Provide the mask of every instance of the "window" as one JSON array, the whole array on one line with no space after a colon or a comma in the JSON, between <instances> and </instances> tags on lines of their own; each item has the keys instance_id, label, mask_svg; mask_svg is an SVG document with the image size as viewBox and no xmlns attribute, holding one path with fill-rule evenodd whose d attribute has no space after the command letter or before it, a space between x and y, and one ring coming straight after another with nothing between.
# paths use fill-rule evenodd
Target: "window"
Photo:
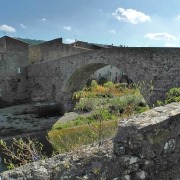
<instances>
[{"instance_id":1,"label":"window","mask_svg":"<svg viewBox=\"0 0 180 180\"><path fill-rule=\"evenodd\" d=\"M21 74L21 68L19 66L17 69L18 74Z\"/></svg>"}]
</instances>

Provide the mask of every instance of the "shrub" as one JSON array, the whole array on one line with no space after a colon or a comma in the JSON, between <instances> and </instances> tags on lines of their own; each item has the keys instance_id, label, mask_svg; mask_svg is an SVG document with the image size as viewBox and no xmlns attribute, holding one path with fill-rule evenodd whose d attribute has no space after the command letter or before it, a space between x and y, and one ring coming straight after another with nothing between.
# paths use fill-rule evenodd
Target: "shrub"
<instances>
[{"instance_id":1,"label":"shrub","mask_svg":"<svg viewBox=\"0 0 180 180\"><path fill-rule=\"evenodd\" d=\"M91 83L91 84L90 88L93 89L97 88L98 84L96 80L92 80Z\"/></svg>"},{"instance_id":2,"label":"shrub","mask_svg":"<svg viewBox=\"0 0 180 180\"><path fill-rule=\"evenodd\" d=\"M103 77L100 77L99 81L98 79L98 84L101 85L102 85L108 82L107 78Z\"/></svg>"},{"instance_id":3,"label":"shrub","mask_svg":"<svg viewBox=\"0 0 180 180\"><path fill-rule=\"evenodd\" d=\"M115 97L117 98L112 98L110 104L109 108L111 113L114 113L119 115L123 113L125 106L124 101L123 103L122 98L119 98Z\"/></svg>"},{"instance_id":4,"label":"shrub","mask_svg":"<svg viewBox=\"0 0 180 180\"><path fill-rule=\"evenodd\" d=\"M163 101L158 100L156 103L157 106L162 106L166 104L168 104L172 102L179 102L180 100L180 87L176 88L175 86L175 88L171 88L165 95L165 100Z\"/></svg>"},{"instance_id":5,"label":"shrub","mask_svg":"<svg viewBox=\"0 0 180 180\"><path fill-rule=\"evenodd\" d=\"M0 140L0 143L3 154L4 154L8 157L3 160L9 169L13 169L16 167L32 162L42 159L46 159L44 158L46 157L42 152L43 145L36 140L38 139L31 139L28 137L27 136L24 140L21 138L18 139L14 138L13 139L13 143L9 146L2 140Z\"/></svg>"},{"instance_id":6,"label":"shrub","mask_svg":"<svg viewBox=\"0 0 180 180\"><path fill-rule=\"evenodd\" d=\"M170 89L166 94L166 98L165 103L166 104L173 102L179 102L180 100L180 88L174 88Z\"/></svg>"},{"instance_id":7,"label":"shrub","mask_svg":"<svg viewBox=\"0 0 180 180\"><path fill-rule=\"evenodd\" d=\"M120 90L122 90L126 88L127 88L128 84L127 86L127 83L116 83L115 86L117 88Z\"/></svg>"},{"instance_id":8,"label":"shrub","mask_svg":"<svg viewBox=\"0 0 180 180\"><path fill-rule=\"evenodd\" d=\"M143 103L143 98L142 96L132 95L128 95L120 97L116 98L118 97L112 99L110 103L110 107L109 107L112 113L115 113L119 115L123 113L127 113L128 115L132 114L133 111L137 109L140 104Z\"/></svg>"},{"instance_id":9,"label":"shrub","mask_svg":"<svg viewBox=\"0 0 180 180\"><path fill-rule=\"evenodd\" d=\"M79 102L76 103L74 110L81 111L89 112L90 111L94 110L97 104L97 99L95 98L81 98Z\"/></svg>"},{"instance_id":10,"label":"shrub","mask_svg":"<svg viewBox=\"0 0 180 180\"><path fill-rule=\"evenodd\" d=\"M111 81L109 81L105 83L104 84L103 86L107 88L114 87L114 83Z\"/></svg>"}]
</instances>

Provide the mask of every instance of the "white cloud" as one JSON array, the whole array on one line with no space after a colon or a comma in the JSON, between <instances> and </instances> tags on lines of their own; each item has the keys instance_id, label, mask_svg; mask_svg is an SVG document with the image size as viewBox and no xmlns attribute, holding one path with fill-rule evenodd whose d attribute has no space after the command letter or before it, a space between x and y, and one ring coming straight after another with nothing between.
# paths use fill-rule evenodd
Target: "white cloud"
<instances>
[{"instance_id":1,"label":"white cloud","mask_svg":"<svg viewBox=\"0 0 180 180\"><path fill-rule=\"evenodd\" d=\"M63 29L69 31L72 29L71 26L64 26Z\"/></svg>"},{"instance_id":2,"label":"white cloud","mask_svg":"<svg viewBox=\"0 0 180 180\"><path fill-rule=\"evenodd\" d=\"M75 42L75 39L65 39L66 44L67 43L71 43Z\"/></svg>"},{"instance_id":3,"label":"white cloud","mask_svg":"<svg viewBox=\"0 0 180 180\"><path fill-rule=\"evenodd\" d=\"M23 24L20 24L21 28L25 29L27 27Z\"/></svg>"},{"instance_id":4,"label":"white cloud","mask_svg":"<svg viewBox=\"0 0 180 180\"><path fill-rule=\"evenodd\" d=\"M41 21L46 21L47 19L46 18L42 18Z\"/></svg>"},{"instance_id":5,"label":"white cloud","mask_svg":"<svg viewBox=\"0 0 180 180\"><path fill-rule=\"evenodd\" d=\"M4 25L0 25L0 31L9 32L16 32L16 29L14 27L3 24Z\"/></svg>"},{"instance_id":6,"label":"white cloud","mask_svg":"<svg viewBox=\"0 0 180 180\"><path fill-rule=\"evenodd\" d=\"M175 18L179 20L180 19L180 15L179 15Z\"/></svg>"},{"instance_id":7,"label":"white cloud","mask_svg":"<svg viewBox=\"0 0 180 180\"><path fill-rule=\"evenodd\" d=\"M164 32L162 33L149 33L145 35L145 38L148 38L154 40L166 40L170 41L178 39L176 37L170 34Z\"/></svg>"},{"instance_id":8,"label":"white cloud","mask_svg":"<svg viewBox=\"0 0 180 180\"><path fill-rule=\"evenodd\" d=\"M112 34L116 34L116 31L113 29L112 28L109 32Z\"/></svg>"},{"instance_id":9,"label":"white cloud","mask_svg":"<svg viewBox=\"0 0 180 180\"><path fill-rule=\"evenodd\" d=\"M119 8L113 13L112 14L113 16L120 21L124 21L129 22L133 24L143 23L144 22L151 21L151 20L150 16L138 11L131 9L127 9Z\"/></svg>"}]
</instances>

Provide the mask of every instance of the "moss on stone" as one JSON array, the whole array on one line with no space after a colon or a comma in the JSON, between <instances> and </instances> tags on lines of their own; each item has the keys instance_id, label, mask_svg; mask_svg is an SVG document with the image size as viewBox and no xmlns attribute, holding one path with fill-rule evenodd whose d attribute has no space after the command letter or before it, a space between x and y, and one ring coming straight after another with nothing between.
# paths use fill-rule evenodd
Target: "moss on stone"
<instances>
[{"instance_id":1,"label":"moss on stone","mask_svg":"<svg viewBox=\"0 0 180 180\"><path fill-rule=\"evenodd\" d=\"M160 131L153 134L152 133L147 136L149 141L150 141L151 144L157 144L162 142L166 140L170 137L170 132L167 130L158 130Z\"/></svg>"}]
</instances>

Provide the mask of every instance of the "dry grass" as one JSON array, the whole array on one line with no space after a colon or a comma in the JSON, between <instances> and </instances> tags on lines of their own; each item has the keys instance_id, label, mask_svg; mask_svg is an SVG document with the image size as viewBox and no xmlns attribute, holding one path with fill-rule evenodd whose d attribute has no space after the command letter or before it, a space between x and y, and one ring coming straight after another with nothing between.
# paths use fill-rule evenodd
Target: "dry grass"
<instances>
[{"instance_id":1,"label":"dry grass","mask_svg":"<svg viewBox=\"0 0 180 180\"><path fill-rule=\"evenodd\" d=\"M48 135L49 140L52 144L54 148L55 149L59 152L63 152L70 151L80 146L92 143L102 141L100 140L106 139L112 137L116 134L117 126L117 121L113 120L111 121L105 121L101 124L98 122L93 123L89 125L85 124L80 126L76 126L59 130L54 130L49 132ZM99 139L100 135L99 133L103 133L101 135L101 139Z\"/></svg>"}]
</instances>

